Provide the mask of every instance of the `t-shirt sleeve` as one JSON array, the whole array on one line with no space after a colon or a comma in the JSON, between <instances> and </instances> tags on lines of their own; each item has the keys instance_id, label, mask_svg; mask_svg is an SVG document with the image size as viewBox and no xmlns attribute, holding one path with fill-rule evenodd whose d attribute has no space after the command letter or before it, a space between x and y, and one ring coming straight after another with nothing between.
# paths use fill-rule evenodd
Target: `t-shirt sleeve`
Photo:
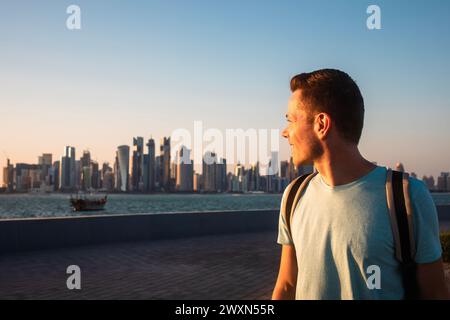
<instances>
[{"instance_id":1,"label":"t-shirt sleeve","mask_svg":"<svg viewBox=\"0 0 450 320\"><path fill-rule=\"evenodd\" d=\"M287 225L285 216L284 212L285 204L287 197L288 189L287 187L283 194L280 206L279 219L278 234L277 243L281 245L293 245L293 241L288 228Z\"/></svg>"},{"instance_id":2,"label":"t-shirt sleeve","mask_svg":"<svg viewBox=\"0 0 450 320\"><path fill-rule=\"evenodd\" d=\"M416 251L415 262L421 264L434 262L440 258L442 254L439 232L439 224L436 206L427 187L422 181L412 178L410 180L409 191L413 209L413 219L416 247Z\"/></svg>"}]
</instances>

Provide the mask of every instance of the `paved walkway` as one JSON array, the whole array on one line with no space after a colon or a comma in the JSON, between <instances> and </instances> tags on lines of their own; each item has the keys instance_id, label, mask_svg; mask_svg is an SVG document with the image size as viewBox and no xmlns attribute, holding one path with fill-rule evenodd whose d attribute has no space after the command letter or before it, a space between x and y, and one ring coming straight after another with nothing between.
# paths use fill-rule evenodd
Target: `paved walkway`
<instances>
[{"instance_id":1,"label":"paved walkway","mask_svg":"<svg viewBox=\"0 0 450 320\"><path fill-rule=\"evenodd\" d=\"M183 239L106 245L24 253L0 257L0 298L7 299L270 299L276 278L279 261L280 247L275 243L276 234L272 232L214 236ZM66 286L66 267L75 264L81 268L81 290L68 290Z\"/></svg>"},{"instance_id":2,"label":"paved walkway","mask_svg":"<svg viewBox=\"0 0 450 320\"><path fill-rule=\"evenodd\" d=\"M0 257L0 299L216 299L220 300L235 299L270 299L278 270L280 250L279 246L275 243L276 233L272 232L214 236L184 239L131 243L114 244L22 253ZM81 290L68 290L66 286L66 267L74 264L81 267ZM450 265L446 264L447 283L450 284Z\"/></svg>"}]
</instances>

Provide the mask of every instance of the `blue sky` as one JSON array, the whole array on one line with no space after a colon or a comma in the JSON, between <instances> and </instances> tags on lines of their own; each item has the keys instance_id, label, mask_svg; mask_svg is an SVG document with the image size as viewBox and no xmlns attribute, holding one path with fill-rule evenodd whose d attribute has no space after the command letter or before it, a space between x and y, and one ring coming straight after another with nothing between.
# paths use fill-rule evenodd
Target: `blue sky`
<instances>
[{"instance_id":1,"label":"blue sky","mask_svg":"<svg viewBox=\"0 0 450 320\"><path fill-rule=\"evenodd\" d=\"M350 74L360 86L366 103L365 127L360 145L362 153L370 160L389 167L401 160L408 171L436 175L441 171L450 171L449 123L450 115L449 79L450 67L450 1L361 1L357 0L311 1L60 1L0 1L0 68L0 119L0 167L5 165L4 151L14 162L36 162L39 154L49 152L60 158L64 145L75 145L79 156L83 149L90 149L94 159L113 162L117 145L132 144L132 136L160 138L178 128L192 129L194 120L202 120L206 128L284 128L290 77L298 73L326 67L339 68ZM82 30L77 31L66 30L66 9L71 3L81 7ZM382 30L368 30L366 26L366 9L372 3L381 7ZM288 158L287 144L282 142L281 159Z\"/></svg>"}]
</instances>

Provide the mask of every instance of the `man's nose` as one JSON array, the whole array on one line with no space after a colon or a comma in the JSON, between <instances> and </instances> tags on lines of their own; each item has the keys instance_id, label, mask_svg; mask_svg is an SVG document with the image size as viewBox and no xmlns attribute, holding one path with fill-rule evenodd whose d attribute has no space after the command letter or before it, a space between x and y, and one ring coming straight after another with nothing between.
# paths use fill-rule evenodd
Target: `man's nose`
<instances>
[{"instance_id":1,"label":"man's nose","mask_svg":"<svg viewBox=\"0 0 450 320\"><path fill-rule=\"evenodd\" d=\"M282 133L282 135L284 138L288 138L289 137L288 132L287 128L286 130L285 128Z\"/></svg>"}]
</instances>

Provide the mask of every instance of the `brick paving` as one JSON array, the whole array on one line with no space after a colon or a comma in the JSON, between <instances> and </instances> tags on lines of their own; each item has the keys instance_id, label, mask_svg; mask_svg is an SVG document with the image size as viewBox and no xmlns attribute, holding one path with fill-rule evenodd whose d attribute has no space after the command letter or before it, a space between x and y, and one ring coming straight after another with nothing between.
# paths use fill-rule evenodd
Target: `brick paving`
<instances>
[{"instance_id":1,"label":"brick paving","mask_svg":"<svg viewBox=\"0 0 450 320\"><path fill-rule=\"evenodd\" d=\"M270 298L276 278L279 264L280 249L275 241L277 233L271 232L230 235L221 235L183 239L103 245L20 253L0 257L0 299L194 299L216 299L220 300L237 299L257 300ZM67 275L66 268L73 263L81 267L82 290L68 290L66 286ZM447 281L450 289L450 264L445 264Z\"/></svg>"},{"instance_id":2,"label":"brick paving","mask_svg":"<svg viewBox=\"0 0 450 320\"><path fill-rule=\"evenodd\" d=\"M276 242L276 233L272 232L212 236L183 239L101 245L33 252L21 253L0 257L0 299L225 299L270 299L277 273L279 263L280 249ZM73 264L78 265L81 269L81 290L68 290L66 286L66 267Z\"/></svg>"}]
</instances>

